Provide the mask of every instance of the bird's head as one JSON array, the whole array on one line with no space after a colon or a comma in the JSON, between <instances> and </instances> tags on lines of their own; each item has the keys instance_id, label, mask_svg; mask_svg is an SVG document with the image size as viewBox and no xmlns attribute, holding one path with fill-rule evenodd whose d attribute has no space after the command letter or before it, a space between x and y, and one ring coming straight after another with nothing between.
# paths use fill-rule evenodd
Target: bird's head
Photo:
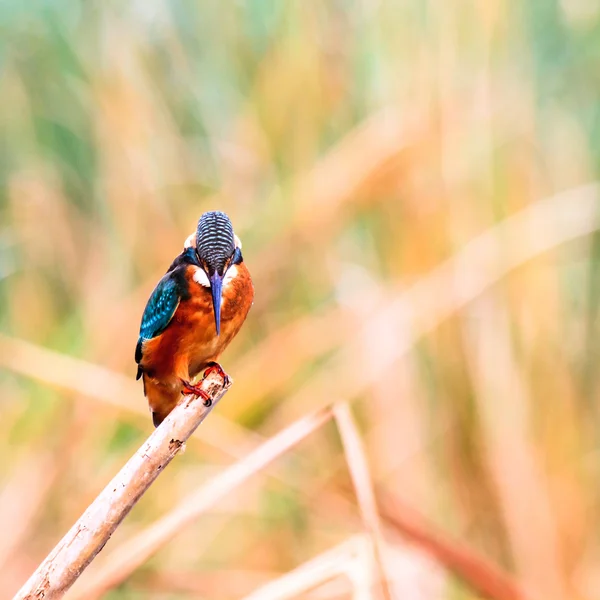
<instances>
[{"instance_id":1,"label":"bird's head","mask_svg":"<svg viewBox=\"0 0 600 600\"><path fill-rule=\"evenodd\" d=\"M211 291L217 336L220 332L221 298L222 298L223 280L228 269L233 265L241 262L241 243L234 233L232 224L229 218L225 213L218 211L205 212L200 218L194 240L193 235L189 237L185 245L195 246L199 264L206 275Z\"/></svg>"}]
</instances>

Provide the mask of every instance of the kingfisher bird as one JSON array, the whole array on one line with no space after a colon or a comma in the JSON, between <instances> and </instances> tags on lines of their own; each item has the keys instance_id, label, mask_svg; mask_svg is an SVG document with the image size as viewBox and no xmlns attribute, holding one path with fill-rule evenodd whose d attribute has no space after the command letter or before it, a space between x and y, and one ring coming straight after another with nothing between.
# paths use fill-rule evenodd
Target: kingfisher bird
<instances>
[{"instance_id":1,"label":"kingfisher bird","mask_svg":"<svg viewBox=\"0 0 600 600\"><path fill-rule=\"evenodd\" d=\"M235 234L229 217L219 210L203 213L199 220L196 231L187 238L182 252L175 259L152 293L143 313L135 355L138 370L136 379L143 378L144 393L147 398L155 427L159 425L177 404L182 394L192 394L203 399L205 405L210 406L211 399L193 380L201 371L206 369L204 377L213 370L217 370L227 383L229 378L217 361L222 353L241 328L253 302L254 290L250 274L243 260L241 242Z\"/></svg>"}]
</instances>

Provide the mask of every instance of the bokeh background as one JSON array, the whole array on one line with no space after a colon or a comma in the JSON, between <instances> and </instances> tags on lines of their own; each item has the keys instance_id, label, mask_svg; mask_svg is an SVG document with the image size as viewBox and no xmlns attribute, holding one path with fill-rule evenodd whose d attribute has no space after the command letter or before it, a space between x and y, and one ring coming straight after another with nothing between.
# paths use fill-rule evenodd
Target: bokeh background
<instances>
[{"instance_id":1,"label":"bokeh background","mask_svg":"<svg viewBox=\"0 0 600 600\"><path fill-rule=\"evenodd\" d=\"M88 583L110 554L271 436L318 407L335 402L351 411L360 435L345 439L363 448L381 513L374 547L360 493L369 489L369 478L352 482L357 460L344 450L336 420L330 420L189 524L101 597L112 599L245 598L370 598L462 599L484 597L467 575L458 575L439 545L479 557L471 578L494 565L535 598L549 600L600 598L599 306L600 196L594 182L600 166L600 4L591 0L363 1L104 2L4 0L0 6L0 594L8 599L126 460L153 430L133 358L141 313L151 291L205 210L224 209L232 219L255 283L256 301L245 326L222 360L235 385L191 442L138 504L76 587L71 597L96 598ZM276 583L299 568L295 592ZM389 585L376 584L383 569ZM510 598L502 589L488 597Z\"/></svg>"}]
</instances>

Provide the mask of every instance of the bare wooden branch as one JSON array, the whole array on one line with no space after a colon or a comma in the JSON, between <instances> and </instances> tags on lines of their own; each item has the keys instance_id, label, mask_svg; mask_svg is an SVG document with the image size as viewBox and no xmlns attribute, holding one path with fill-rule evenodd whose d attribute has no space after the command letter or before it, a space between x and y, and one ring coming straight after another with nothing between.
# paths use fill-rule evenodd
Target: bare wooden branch
<instances>
[{"instance_id":1,"label":"bare wooden branch","mask_svg":"<svg viewBox=\"0 0 600 600\"><path fill-rule=\"evenodd\" d=\"M98 496L71 529L51 552L12 600L50 600L61 597L65 593L103 547L117 527L153 482L180 450L190 436L227 391L222 378L216 373L212 373L202 382L202 387L212 399L212 407L205 407L202 400L187 395Z\"/></svg>"},{"instance_id":2,"label":"bare wooden branch","mask_svg":"<svg viewBox=\"0 0 600 600\"><path fill-rule=\"evenodd\" d=\"M151 525L138 533L110 554L104 565L86 581L85 577L78 583L79 589L74 588L70 596L75 600L93 600L100 597L107 591L125 580L130 574L177 534L217 502L230 493L251 476L264 468L275 459L289 450L327 422L332 414L331 409L327 407L308 414L277 433L255 449L244 458L234 463L207 482L204 482L171 510Z\"/></svg>"}]
</instances>

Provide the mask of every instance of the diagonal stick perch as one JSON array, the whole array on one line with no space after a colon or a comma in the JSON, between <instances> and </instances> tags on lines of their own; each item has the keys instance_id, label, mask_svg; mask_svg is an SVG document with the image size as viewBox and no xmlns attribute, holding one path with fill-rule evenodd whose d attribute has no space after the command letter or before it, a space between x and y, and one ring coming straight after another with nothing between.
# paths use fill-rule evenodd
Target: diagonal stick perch
<instances>
[{"instance_id":1,"label":"diagonal stick perch","mask_svg":"<svg viewBox=\"0 0 600 600\"><path fill-rule=\"evenodd\" d=\"M103 547L121 522L160 473L179 451L188 438L208 415L227 390L221 377L216 373L212 373L202 383L202 387L213 400L212 407L205 407L201 400L188 396L177 406L98 496L75 524L51 552L12 600L50 600L61 597L65 593Z\"/></svg>"},{"instance_id":2,"label":"diagonal stick perch","mask_svg":"<svg viewBox=\"0 0 600 600\"><path fill-rule=\"evenodd\" d=\"M243 482L300 442L327 422L331 416L331 409L327 407L308 414L275 434L242 459L234 463L217 475L190 492L182 501L159 519L124 543L110 554L107 560L87 582L85 576L77 585L82 584L79 590L75 587L69 597L75 600L94 600L101 597L104 593L122 582L137 568L171 539L221 499L235 491Z\"/></svg>"}]
</instances>

